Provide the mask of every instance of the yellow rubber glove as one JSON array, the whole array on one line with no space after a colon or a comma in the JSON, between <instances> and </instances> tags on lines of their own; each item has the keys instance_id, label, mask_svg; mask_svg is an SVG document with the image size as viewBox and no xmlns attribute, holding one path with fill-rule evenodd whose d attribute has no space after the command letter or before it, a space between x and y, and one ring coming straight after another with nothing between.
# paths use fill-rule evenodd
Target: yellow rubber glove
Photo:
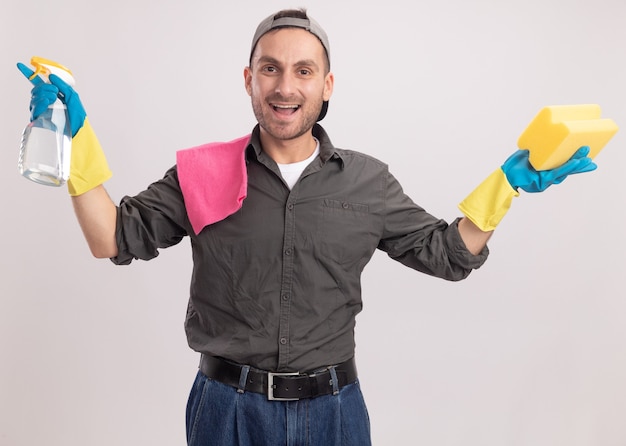
<instances>
[{"instance_id":1,"label":"yellow rubber glove","mask_svg":"<svg viewBox=\"0 0 626 446\"><path fill-rule=\"evenodd\" d=\"M68 191L71 196L75 196L80 195L107 181L112 175L105 156L100 144L91 126L87 117L86 117L83 125L72 139L72 147L70 167L70 175L68 181Z\"/></svg>"},{"instance_id":2,"label":"yellow rubber glove","mask_svg":"<svg viewBox=\"0 0 626 446\"><path fill-rule=\"evenodd\" d=\"M31 119L34 119L59 97L65 103L67 107L72 134L72 145L70 167L70 175L68 181L68 190L71 196L80 195L107 181L112 175L102 148L87 118L85 110L76 91L59 77L53 74L47 75L51 84L46 84L35 72L25 65L18 62L18 68L31 82L35 86L32 91L31 106Z\"/></svg>"},{"instance_id":3,"label":"yellow rubber glove","mask_svg":"<svg viewBox=\"0 0 626 446\"><path fill-rule=\"evenodd\" d=\"M518 188L530 193L542 192L552 185L561 183L570 175L594 171L598 167L588 156L590 151L589 147L584 146L579 149L563 164L553 169L538 171L529 163L529 150L518 150L509 157L501 167L494 172L484 181L467 197L459 204L459 208L465 216L485 232L494 230L509 209L513 198L519 195Z\"/></svg>"},{"instance_id":4,"label":"yellow rubber glove","mask_svg":"<svg viewBox=\"0 0 626 446\"><path fill-rule=\"evenodd\" d=\"M487 232L495 229L510 208L513 198L520 195L510 184L504 172L500 167L490 175L460 203L458 207L464 215L483 231Z\"/></svg>"}]
</instances>

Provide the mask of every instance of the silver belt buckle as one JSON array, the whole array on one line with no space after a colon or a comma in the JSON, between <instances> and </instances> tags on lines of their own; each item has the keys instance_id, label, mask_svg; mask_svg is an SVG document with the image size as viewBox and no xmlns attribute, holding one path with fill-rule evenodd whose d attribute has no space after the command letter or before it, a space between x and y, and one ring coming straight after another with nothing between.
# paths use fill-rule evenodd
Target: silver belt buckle
<instances>
[{"instance_id":1,"label":"silver belt buckle","mask_svg":"<svg viewBox=\"0 0 626 446\"><path fill-rule=\"evenodd\" d=\"M274 396L274 376L297 376L301 374L299 372L285 373L277 373L267 372L267 377L268 383L267 392L268 400L273 401L292 401L299 400L299 398L282 398Z\"/></svg>"}]
</instances>

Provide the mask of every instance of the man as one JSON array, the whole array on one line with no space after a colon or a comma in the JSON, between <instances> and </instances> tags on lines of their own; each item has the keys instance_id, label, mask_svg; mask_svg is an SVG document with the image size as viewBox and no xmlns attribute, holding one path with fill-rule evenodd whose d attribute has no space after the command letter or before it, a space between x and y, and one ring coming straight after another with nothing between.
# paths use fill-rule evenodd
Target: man
<instances>
[{"instance_id":1,"label":"man","mask_svg":"<svg viewBox=\"0 0 626 446\"><path fill-rule=\"evenodd\" d=\"M190 236L194 262L186 327L189 346L201 354L200 369L192 388L187 409L187 440L189 445L370 445L368 414L359 387L354 359L354 322L361 308L360 275L376 248L415 270L450 280L462 280L485 262L488 254L487 241L519 189L540 191L572 174L595 169L584 148L561 168L538 173L528 164L528 152L518 151L466 198L460 206L465 216L449 224L427 213L407 197L384 163L363 154L336 148L318 122L324 117L334 88L334 76L330 70L330 47L325 31L302 10L286 10L270 16L260 24L253 38L249 66L244 69L244 84L258 122L251 135L228 143L206 145L177 153L177 164L160 180L135 197L126 197L116 207L102 185L111 174L76 92L55 76L50 76L51 84L42 84L24 64L19 69L36 84L31 105L33 118L58 96L68 105L74 138L69 188L75 211L93 255L120 264L156 257L159 249L178 243L183 237Z\"/></svg>"}]
</instances>

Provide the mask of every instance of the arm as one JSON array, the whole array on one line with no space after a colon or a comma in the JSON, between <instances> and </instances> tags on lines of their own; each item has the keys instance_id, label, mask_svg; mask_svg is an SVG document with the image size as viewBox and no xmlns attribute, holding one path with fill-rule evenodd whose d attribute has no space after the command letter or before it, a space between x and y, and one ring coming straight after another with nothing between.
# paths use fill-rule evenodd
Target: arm
<instances>
[{"instance_id":1,"label":"arm","mask_svg":"<svg viewBox=\"0 0 626 446\"><path fill-rule=\"evenodd\" d=\"M493 231L483 231L470 220L466 216L459 221L458 226L459 232L466 247L473 255L478 255L486 245L488 241L493 233Z\"/></svg>"},{"instance_id":2,"label":"arm","mask_svg":"<svg viewBox=\"0 0 626 446\"><path fill-rule=\"evenodd\" d=\"M78 196L72 196L73 207L80 226L93 256L97 258L109 258L117 256L118 251L115 236L117 213L117 208L109 196L104 186L100 185Z\"/></svg>"},{"instance_id":3,"label":"arm","mask_svg":"<svg viewBox=\"0 0 626 446\"><path fill-rule=\"evenodd\" d=\"M50 84L45 84L38 76L33 77L34 73L30 68L20 63L17 67L33 85L31 104L31 119L35 118L59 97L66 104L72 133L72 147L68 188L79 223L93 255L99 258L109 258L117 255L117 247L115 237L117 210L102 184L112 176L99 142L87 118L85 110L78 95L73 88L54 75L49 75Z\"/></svg>"},{"instance_id":4,"label":"arm","mask_svg":"<svg viewBox=\"0 0 626 446\"><path fill-rule=\"evenodd\" d=\"M387 174L388 180L385 190L383 228L377 248L385 252L393 259L408 267L445 280L454 281L464 280L474 270L478 268L486 261L488 255L483 232L466 222L461 222L461 218L449 223L430 214L416 204L404 194L400 185L391 174ZM469 250L470 245L475 252Z\"/></svg>"}]
</instances>

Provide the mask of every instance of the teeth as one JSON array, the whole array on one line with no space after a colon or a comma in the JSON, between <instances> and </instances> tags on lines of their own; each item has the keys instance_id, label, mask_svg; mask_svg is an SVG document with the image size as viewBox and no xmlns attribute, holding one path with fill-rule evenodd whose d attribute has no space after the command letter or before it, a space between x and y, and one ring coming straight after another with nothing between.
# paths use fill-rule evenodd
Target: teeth
<instances>
[{"instance_id":1,"label":"teeth","mask_svg":"<svg viewBox=\"0 0 626 446\"><path fill-rule=\"evenodd\" d=\"M274 108L283 109L296 109L300 107L297 105L278 105L274 104L273 106Z\"/></svg>"}]
</instances>

